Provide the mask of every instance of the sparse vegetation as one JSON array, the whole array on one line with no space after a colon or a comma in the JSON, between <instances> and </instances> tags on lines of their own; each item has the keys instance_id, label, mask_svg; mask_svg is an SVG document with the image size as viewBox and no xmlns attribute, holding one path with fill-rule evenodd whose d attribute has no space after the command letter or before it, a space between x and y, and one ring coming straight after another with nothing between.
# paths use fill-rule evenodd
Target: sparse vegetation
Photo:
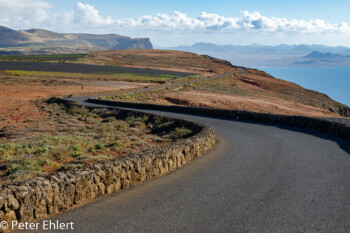
<instances>
[{"instance_id":1,"label":"sparse vegetation","mask_svg":"<svg viewBox=\"0 0 350 233\"><path fill-rule=\"evenodd\" d=\"M128 93L122 93L108 96L100 97L100 99L119 101L130 102L146 102L150 103L158 100L166 98L167 94L172 93L180 93L186 91L195 90L211 92L218 93L230 94L235 95L254 95L257 91L248 90L240 88L235 85L236 79L235 75L229 75L231 76L224 77L219 80L218 79L208 80L203 80L198 82L190 83L180 86L176 86L147 91Z\"/></svg>"},{"instance_id":2,"label":"sparse vegetation","mask_svg":"<svg viewBox=\"0 0 350 233\"><path fill-rule=\"evenodd\" d=\"M154 101L158 99L164 97L165 93L170 91L170 88L166 89L162 88L162 89L153 90L149 91L136 92L130 93L123 93L101 97L99 98L101 99L118 101L129 102L145 102Z\"/></svg>"},{"instance_id":3,"label":"sparse vegetation","mask_svg":"<svg viewBox=\"0 0 350 233\"><path fill-rule=\"evenodd\" d=\"M211 75L229 72L235 68L221 63L217 63L203 56L188 52L165 50L142 50L119 50L95 52L90 54L80 61L91 64L114 65L128 67L148 68L172 71Z\"/></svg>"},{"instance_id":4,"label":"sparse vegetation","mask_svg":"<svg viewBox=\"0 0 350 233\"><path fill-rule=\"evenodd\" d=\"M126 113L120 114L102 109L100 110L90 110L86 108L77 106L66 106L53 103L48 105L40 101L36 104L49 113L49 118L36 122L30 127L18 127L15 125L4 127L0 132L0 168L0 176L2 182L10 179L21 179L55 171L61 169L67 169L122 156L132 152L137 152L142 150L174 141L180 140L192 134L192 131L177 123L166 119L166 118L143 115L138 116Z\"/></svg>"},{"instance_id":5,"label":"sparse vegetation","mask_svg":"<svg viewBox=\"0 0 350 233\"><path fill-rule=\"evenodd\" d=\"M341 116L346 117L350 116L350 108L329 98L329 97L321 93L314 91L305 89L295 84L274 78L264 72L252 69L245 69L244 73L238 73L217 79L210 79L186 84L179 87L174 87L148 91L101 97L101 99L116 101L146 103L174 104L199 107L224 108L234 110L243 110L281 114L296 115L332 116L332 117Z\"/></svg>"},{"instance_id":6,"label":"sparse vegetation","mask_svg":"<svg viewBox=\"0 0 350 233\"><path fill-rule=\"evenodd\" d=\"M0 74L3 74L17 77L20 76L38 77L53 78L69 78L72 83L75 80L88 80L115 81L141 82L148 83L164 83L168 81L171 81L177 78L177 76L165 74L156 74L152 75L148 74L142 74L122 73L102 72L98 72L94 74L73 73L65 72L52 72L34 71L12 70L0 70Z\"/></svg>"}]
</instances>

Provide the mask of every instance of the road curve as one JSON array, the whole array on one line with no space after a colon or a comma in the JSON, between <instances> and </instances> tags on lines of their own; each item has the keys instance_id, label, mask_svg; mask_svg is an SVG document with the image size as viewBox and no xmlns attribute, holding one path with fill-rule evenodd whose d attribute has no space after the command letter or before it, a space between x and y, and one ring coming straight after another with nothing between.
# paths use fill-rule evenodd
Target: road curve
<instances>
[{"instance_id":1,"label":"road curve","mask_svg":"<svg viewBox=\"0 0 350 233\"><path fill-rule=\"evenodd\" d=\"M51 219L63 222L74 222L75 232L83 233L100 232L258 232L350 232L350 144L345 140L324 134L283 126L259 124L175 113L162 113L155 111L146 111L199 122L212 126L216 131L218 143L208 154L166 176L160 177L120 192L101 198L94 202L56 216Z\"/></svg>"}]
</instances>

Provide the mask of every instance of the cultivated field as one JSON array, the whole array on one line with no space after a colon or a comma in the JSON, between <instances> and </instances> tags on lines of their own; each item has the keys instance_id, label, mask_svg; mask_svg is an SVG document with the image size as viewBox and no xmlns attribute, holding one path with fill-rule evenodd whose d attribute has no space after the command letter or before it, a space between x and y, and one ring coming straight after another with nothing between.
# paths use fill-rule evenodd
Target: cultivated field
<instances>
[{"instance_id":1,"label":"cultivated field","mask_svg":"<svg viewBox=\"0 0 350 233\"><path fill-rule=\"evenodd\" d=\"M125 74L139 74L151 76L160 76L164 75L175 78L178 77L184 77L192 74L188 73L173 71L169 71L152 69L148 69L125 67L110 66L94 65L83 64L71 63L62 63L40 62L27 62L5 61L0 61L0 70L12 70L31 71L54 72L80 73L89 74Z\"/></svg>"}]
</instances>

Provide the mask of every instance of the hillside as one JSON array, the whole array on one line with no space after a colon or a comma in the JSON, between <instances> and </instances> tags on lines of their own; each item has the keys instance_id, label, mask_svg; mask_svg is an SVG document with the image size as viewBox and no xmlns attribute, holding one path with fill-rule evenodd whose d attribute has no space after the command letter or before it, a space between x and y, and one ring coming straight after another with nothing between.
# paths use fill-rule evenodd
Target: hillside
<instances>
[{"instance_id":1,"label":"hillside","mask_svg":"<svg viewBox=\"0 0 350 233\"><path fill-rule=\"evenodd\" d=\"M0 48L0 53L6 54L6 53L10 54L51 53L61 53L62 50L68 47L73 54L77 50L84 50L88 52L110 49L152 49L153 47L149 39L147 38L132 38L115 34L106 34L102 35L71 33L60 33L39 29L21 30L17 31L6 27L0 26Z\"/></svg>"},{"instance_id":2,"label":"hillside","mask_svg":"<svg viewBox=\"0 0 350 233\"><path fill-rule=\"evenodd\" d=\"M296 84L275 78L264 72L253 69L245 69L244 72L240 73L224 78L204 81L187 85L182 88L174 90L163 91L137 96L134 98L120 99L118 100L135 101L164 104L176 104L190 106L231 109L236 110L244 110L273 113L277 114L300 115L329 117L350 116L350 108L329 98L329 97L321 93L303 88ZM198 73L206 75L213 75L230 72L236 68L229 63L221 62L205 55L201 56L193 53L167 50L123 50L119 51L106 51L93 53L86 57L84 62L131 67L161 69L179 71L191 73Z\"/></svg>"},{"instance_id":3,"label":"hillside","mask_svg":"<svg viewBox=\"0 0 350 233\"><path fill-rule=\"evenodd\" d=\"M180 82L184 80L203 78L234 71L240 68L228 62L213 57L186 52L166 50L142 50L119 50L95 52L78 58L72 63L61 62L57 63L37 62L1 61L2 66L0 74L7 81L18 79L17 75L24 80L39 80L47 85L55 85L64 81L69 83L78 80L81 86L77 86L81 93L88 88L80 89L87 80L92 87L96 82L106 87L110 85L109 81L119 81L148 82L147 86ZM131 96L116 96L115 100L130 101L135 101L174 105L179 105L252 111L279 114L298 115L324 117L350 117L350 108L333 100L321 93L303 88L293 83L275 78L268 74L258 70L245 68L242 72L220 78L192 83L179 87L154 92L150 91L141 95ZM184 72L181 75L175 72ZM136 70L140 67L144 70Z\"/></svg>"},{"instance_id":4,"label":"hillside","mask_svg":"<svg viewBox=\"0 0 350 233\"><path fill-rule=\"evenodd\" d=\"M86 63L121 66L126 67L147 68L176 71L180 72L204 74L207 75L213 75L228 72L235 68L235 67L218 59L207 56L203 56L193 53L169 50L142 50L124 50L104 51L91 53L83 59Z\"/></svg>"},{"instance_id":5,"label":"hillside","mask_svg":"<svg viewBox=\"0 0 350 233\"><path fill-rule=\"evenodd\" d=\"M0 27L0 45L1 47L14 46L19 41L24 41L28 40L28 38L25 34L18 31L12 30L12 29L1 26Z\"/></svg>"}]
</instances>

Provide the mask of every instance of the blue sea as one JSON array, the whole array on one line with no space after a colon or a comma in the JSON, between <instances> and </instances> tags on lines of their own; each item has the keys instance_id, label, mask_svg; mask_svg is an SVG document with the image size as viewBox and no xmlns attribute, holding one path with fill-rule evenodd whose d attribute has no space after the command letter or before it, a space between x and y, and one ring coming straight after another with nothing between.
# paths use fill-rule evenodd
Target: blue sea
<instances>
[{"instance_id":1,"label":"blue sea","mask_svg":"<svg viewBox=\"0 0 350 233\"><path fill-rule=\"evenodd\" d=\"M295 68L289 67L287 68L276 67L272 68L257 68L266 72L277 78L293 82L305 88L314 90L323 93L327 95L331 98L348 106L350 106L350 67L335 67L337 68L329 67L324 68L322 67L314 67L310 68L300 67Z\"/></svg>"}]
</instances>

